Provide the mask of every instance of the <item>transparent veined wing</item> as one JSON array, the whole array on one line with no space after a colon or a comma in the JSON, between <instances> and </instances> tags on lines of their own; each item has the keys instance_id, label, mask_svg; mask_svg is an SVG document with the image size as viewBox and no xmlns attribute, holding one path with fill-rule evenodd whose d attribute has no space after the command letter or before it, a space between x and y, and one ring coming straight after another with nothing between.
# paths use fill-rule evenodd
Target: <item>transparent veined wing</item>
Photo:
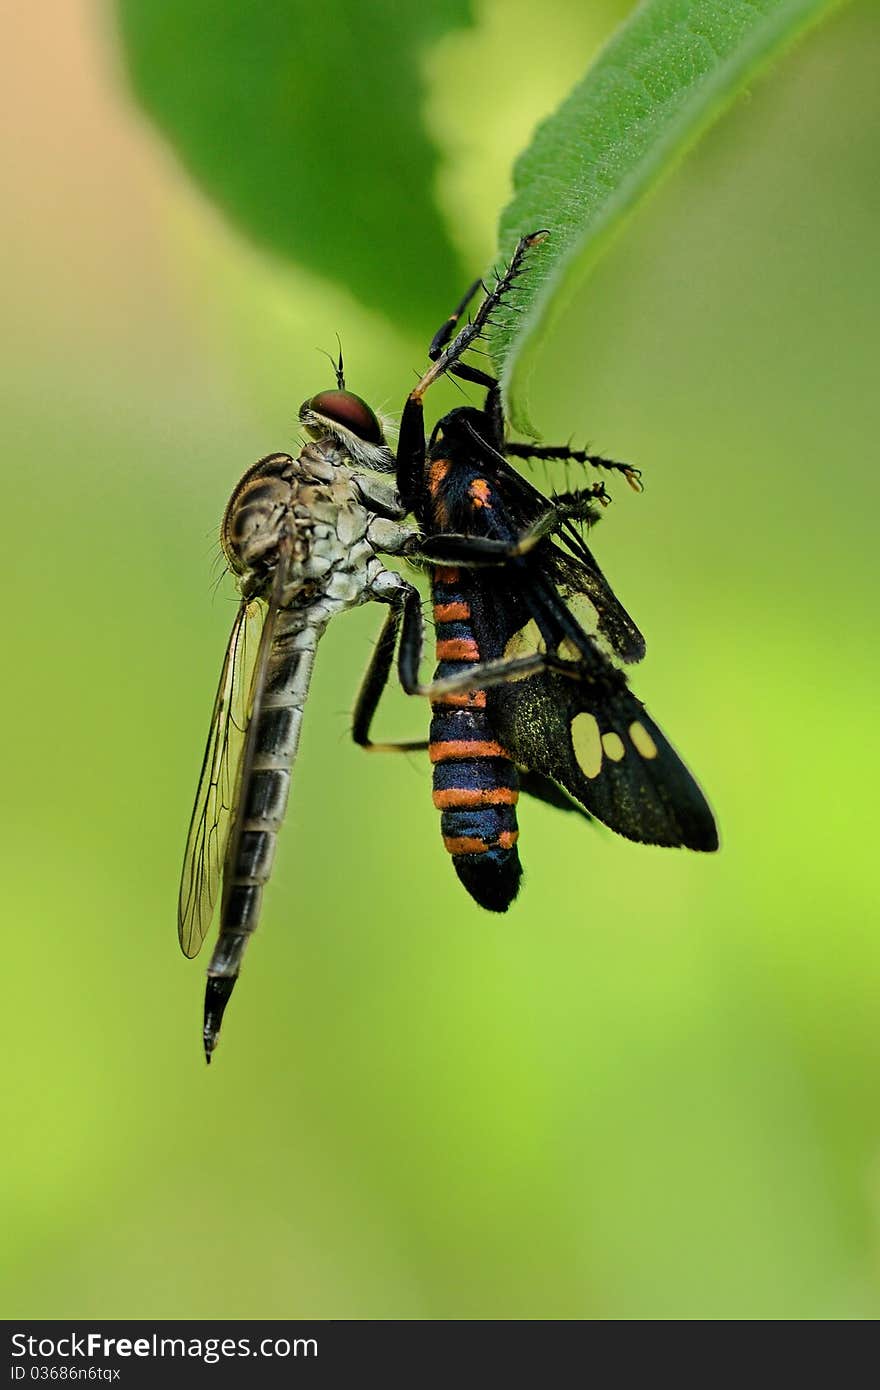
<instances>
[{"instance_id":1,"label":"transparent veined wing","mask_svg":"<svg viewBox=\"0 0 880 1390\"><path fill-rule=\"evenodd\" d=\"M253 676L266 605L258 601L241 602L230 634L215 700L186 846L179 901L178 928L181 949L188 958L197 955L210 927L221 880L237 787L239 763L249 721Z\"/></svg>"}]
</instances>

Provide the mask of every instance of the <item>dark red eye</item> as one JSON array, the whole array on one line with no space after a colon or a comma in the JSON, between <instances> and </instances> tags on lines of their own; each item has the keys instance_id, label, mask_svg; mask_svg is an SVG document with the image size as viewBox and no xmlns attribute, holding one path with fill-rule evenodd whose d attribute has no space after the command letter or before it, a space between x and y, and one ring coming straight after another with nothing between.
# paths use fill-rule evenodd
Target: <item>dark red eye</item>
<instances>
[{"instance_id":1,"label":"dark red eye","mask_svg":"<svg viewBox=\"0 0 880 1390\"><path fill-rule=\"evenodd\" d=\"M381 426L374 412L362 398L348 391L336 389L323 391L304 403L300 411L301 419L308 411L322 416L344 427L365 442L380 445L385 443Z\"/></svg>"}]
</instances>

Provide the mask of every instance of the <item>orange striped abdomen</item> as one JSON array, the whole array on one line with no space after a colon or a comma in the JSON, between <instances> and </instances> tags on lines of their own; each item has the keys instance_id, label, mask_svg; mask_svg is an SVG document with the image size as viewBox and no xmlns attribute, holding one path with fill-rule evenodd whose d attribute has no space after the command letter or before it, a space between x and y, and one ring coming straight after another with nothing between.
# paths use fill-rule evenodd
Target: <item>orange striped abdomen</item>
<instances>
[{"instance_id":1,"label":"orange striped abdomen","mask_svg":"<svg viewBox=\"0 0 880 1390\"><path fill-rule=\"evenodd\" d=\"M431 703L430 756L433 766L433 802L440 811L443 839L460 880L479 904L492 911L505 911L517 893L521 872L516 844L518 836L516 809L519 782L516 768L493 734L484 689L443 696ZM436 679L452 676L485 659L474 634L468 589L457 569L436 568L433 589L438 664Z\"/></svg>"}]
</instances>

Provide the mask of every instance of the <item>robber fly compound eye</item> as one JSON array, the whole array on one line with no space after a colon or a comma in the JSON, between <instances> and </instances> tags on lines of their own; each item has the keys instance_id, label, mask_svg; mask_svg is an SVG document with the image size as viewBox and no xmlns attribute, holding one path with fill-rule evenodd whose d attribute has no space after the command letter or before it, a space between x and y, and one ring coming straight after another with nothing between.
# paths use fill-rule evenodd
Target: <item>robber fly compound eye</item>
<instances>
[{"instance_id":1,"label":"robber fly compound eye","mask_svg":"<svg viewBox=\"0 0 880 1390\"><path fill-rule=\"evenodd\" d=\"M319 393L305 402L300 408L299 417L310 429L315 428L318 422L328 422L342 427L365 443L379 445L385 444L383 431L376 414L362 398L347 390L331 389ZM314 426L310 417L317 417Z\"/></svg>"}]
</instances>

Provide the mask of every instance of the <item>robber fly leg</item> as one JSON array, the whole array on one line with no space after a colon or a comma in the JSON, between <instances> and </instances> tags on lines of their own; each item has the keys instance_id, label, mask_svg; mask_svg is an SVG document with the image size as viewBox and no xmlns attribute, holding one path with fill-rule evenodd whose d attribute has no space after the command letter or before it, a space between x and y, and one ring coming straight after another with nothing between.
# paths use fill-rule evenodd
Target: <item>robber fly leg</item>
<instances>
[{"instance_id":1,"label":"robber fly leg","mask_svg":"<svg viewBox=\"0 0 880 1390\"><path fill-rule=\"evenodd\" d=\"M427 536L417 542L415 550L409 552L419 559L432 564L457 565L467 568L479 568L502 565L529 554L542 539L556 530L571 517L583 519L588 499L576 493L564 497L559 505L552 505L539 515L530 525L510 540L443 532Z\"/></svg>"},{"instance_id":2,"label":"robber fly leg","mask_svg":"<svg viewBox=\"0 0 880 1390\"><path fill-rule=\"evenodd\" d=\"M370 739L370 729L382 695L387 687L402 621L406 627L398 662L401 672L406 663L407 672L413 664L417 673L423 646L423 627L420 593L400 576L386 569L373 584L372 597L389 604L389 609L357 696L352 721L352 736L355 743L369 751L422 751L428 748L427 741L378 743ZM403 654L404 640L408 645L408 655L405 663Z\"/></svg>"},{"instance_id":3,"label":"robber fly leg","mask_svg":"<svg viewBox=\"0 0 880 1390\"><path fill-rule=\"evenodd\" d=\"M398 652L398 672L401 685L406 694L432 699L449 692L465 693L544 669L549 665L567 670L574 664L541 652L514 659L503 658L489 662L472 664L460 673L425 684L420 681L419 673L424 647L424 628L420 596L417 590L397 576L391 576L400 582L393 588L389 585L386 599L393 607L382 633L401 630ZM386 680L392 654L389 649L375 664L384 664ZM428 745L402 745L410 748Z\"/></svg>"},{"instance_id":4,"label":"robber fly leg","mask_svg":"<svg viewBox=\"0 0 880 1390\"><path fill-rule=\"evenodd\" d=\"M565 659L553 653L538 650L521 656L508 658L504 657L482 663L469 664L462 672L436 679L427 685L419 685L406 692L434 700L450 694L464 694L477 690L481 690L544 672L551 671L577 681L583 679L583 668L581 663Z\"/></svg>"},{"instance_id":5,"label":"robber fly leg","mask_svg":"<svg viewBox=\"0 0 880 1390\"><path fill-rule=\"evenodd\" d=\"M373 589L373 596L391 606L356 701L352 730L354 740L359 746L382 751L415 751L427 748L427 743L373 743L369 736L370 726L382 693L387 684L396 646L398 653L398 674L404 693L434 700L447 693L465 693L548 670L577 679L583 678L581 665L552 653L538 650L520 657L499 659L470 665L459 673L423 684L418 677L424 649L424 626L420 594L413 586L391 571L385 571Z\"/></svg>"}]
</instances>

